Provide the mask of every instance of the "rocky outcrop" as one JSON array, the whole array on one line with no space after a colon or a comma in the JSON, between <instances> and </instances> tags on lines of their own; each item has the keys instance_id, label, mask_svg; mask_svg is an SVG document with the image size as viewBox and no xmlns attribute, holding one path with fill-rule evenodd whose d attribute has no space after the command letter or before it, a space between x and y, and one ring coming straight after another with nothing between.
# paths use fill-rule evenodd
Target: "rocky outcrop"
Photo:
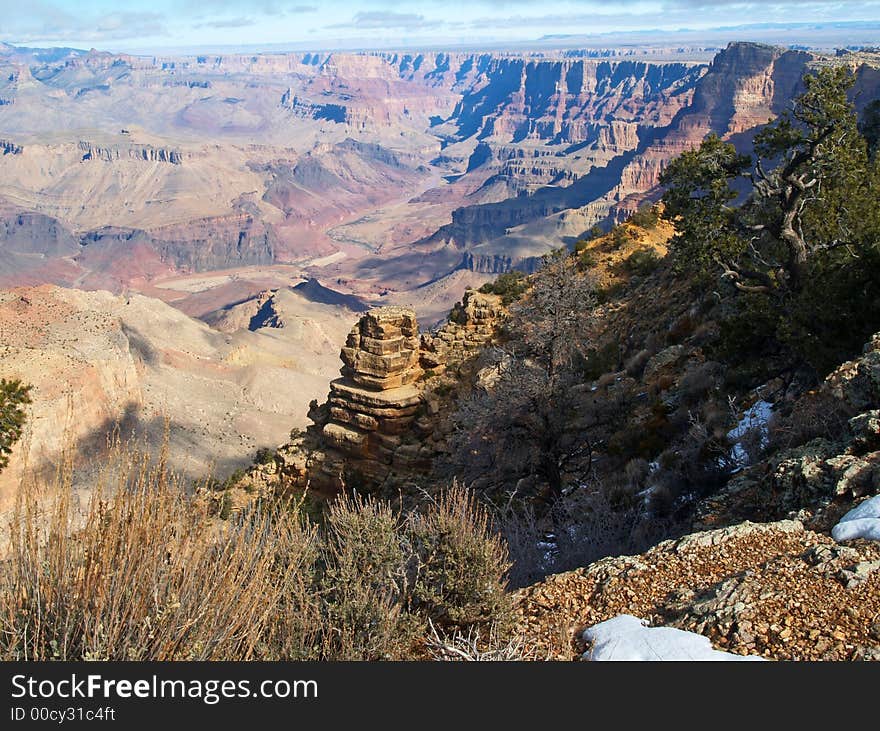
<instances>
[{"instance_id":1,"label":"rocky outcrop","mask_svg":"<svg viewBox=\"0 0 880 731\"><path fill-rule=\"evenodd\" d=\"M867 343L861 356L840 366L828 376L818 392L806 394L795 406L792 419L802 422L811 420L838 419L841 425L834 435L821 436L791 448L783 449L734 478L718 493L705 500L697 512L696 527L710 527L747 519L769 519L797 515L819 529L827 529L857 500L880 492L880 333Z\"/></svg>"},{"instance_id":2,"label":"rocky outcrop","mask_svg":"<svg viewBox=\"0 0 880 731\"><path fill-rule=\"evenodd\" d=\"M419 358L419 333L414 311L403 307L380 307L365 314L350 333L341 353L343 363L342 378L331 382L328 401L315 417L324 451L319 472L311 476L320 487L336 491L346 486L365 488L382 484L393 472L401 474L420 467L426 469L431 459L415 440L405 439L422 407L422 391L416 384L422 373Z\"/></svg>"},{"instance_id":3,"label":"rocky outcrop","mask_svg":"<svg viewBox=\"0 0 880 731\"><path fill-rule=\"evenodd\" d=\"M515 270L527 273L534 273L540 266L541 258L536 256L524 257L514 257L503 254L483 254L472 252L466 252L462 258L460 269L487 274L499 274Z\"/></svg>"},{"instance_id":4,"label":"rocky outcrop","mask_svg":"<svg viewBox=\"0 0 880 731\"><path fill-rule=\"evenodd\" d=\"M12 207L1 206L0 211L0 248L6 257L16 254L55 256L70 256L79 252L80 246L76 236L58 220L37 212L27 211ZM0 264L0 273L5 268Z\"/></svg>"},{"instance_id":5,"label":"rocky outcrop","mask_svg":"<svg viewBox=\"0 0 880 731\"><path fill-rule=\"evenodd\" d=\"M184 161L186 155L178 150L166 148L158 148L146 145L118 146L100 146L87 141L78 141L78 148L82 154L81 161L98 160L106 162L112 162L126 159L166 163L178 165Z\"/></svg>"},{"instance_id":6,"label":"rocky outcrop","mask_svg":"<svg viewBox=\"0 0 880 731\"><path fill-rule=\"evenodd\" d=\"M148 230L108 227L89 232L82 237L84 251L79 261L88 268L92 261L104 259L110 255L124 256L141 245L155 251L161 261L183 270L202 271L252 264L268 264L274 261L275 238L271 226L249 214L242 213L203 219L184 224L173 224Z\"/></svg>"},{"instance_id":7,"label":"rocky outcrop","mask_svg":"<svg viewBox=\"0 0 880 731\"><path fill-rule=\"evenodd\" d=\"M6 155L9 154L17 155L22 153L23 147L9 140L0 139L0 154ZM0 100L0 106L2 106L2 100Z\"/></svg>"},{"instance_id":8,"label":"rocky outcrop","mask_svg":"<svg viewBox=\"0 0 880 731\"><path fill-rule=\"evenodd\" d=\"M448 364L460 364L492 338L499 323L506 313L499 296L469 289L453 310L449 320L434 333L422 335L420 358L422 367L427 371L438 374L444 372Z\"/></svg>"},{"instance_id":9,"label":"rocky outcrop","mask_svg":"<svg viewBox=\"0 0 880 731\"><path fill-rule=\"evenodd\" d=\"M276 451L272 458L254 466L244 482L251 487L250 495L309 489L328 497L345 488L369 492L399 487L431 472L434 459L446 449L449 382L462 378L462 365L493 337L504 312L499 296L468 290L449 321L435 332L420 335L414 311L406 307L382 307L366 312L351 331L341 352L342 377L332 382L326 403L313 402L309 414L314 424Z\"/></svg>"}]
</instances>

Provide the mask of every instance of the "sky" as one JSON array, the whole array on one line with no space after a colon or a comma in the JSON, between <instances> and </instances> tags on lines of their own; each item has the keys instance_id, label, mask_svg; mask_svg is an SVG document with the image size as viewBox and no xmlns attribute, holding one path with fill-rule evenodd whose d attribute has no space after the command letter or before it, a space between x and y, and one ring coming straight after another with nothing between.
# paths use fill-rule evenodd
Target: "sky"
<instances>
[{"instance_id":1,"label":"sky","mask_svg":"<svg viewBox=\"0 0 880 731\"><path fill-rule=\"evenodd\" d=\"M129 52L172 49L290 46L291 50L369 47L406 47L518 42L558 35L587 35L636 30L700 29L761 23L880 21L880 0L611 0L348 0L341 2L314 0L0 0L0 41L33 46L67 46Z\"/></svg>"}]
</instances>

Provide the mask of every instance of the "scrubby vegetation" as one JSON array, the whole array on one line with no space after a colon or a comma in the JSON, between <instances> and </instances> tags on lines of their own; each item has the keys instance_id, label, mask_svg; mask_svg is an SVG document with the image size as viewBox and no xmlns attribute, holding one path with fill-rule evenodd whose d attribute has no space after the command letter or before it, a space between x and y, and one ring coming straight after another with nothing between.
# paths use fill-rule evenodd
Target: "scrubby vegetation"
<instances>
[{"instance_id":1,"label":"scrubby vegetation","mask_svg":"<svg viewBox=\"0 0 880 731\"><path fill-rule=\"evenodd\" d=\"M502 274L493 282L487 283L482 286L479 291L483 293L501 295L503 304L508 305L522 296L528 288L528 282L525 274L517 270L513 270Z\"/></svg>"},{"instance_id":2,"label":"scrubby vegetation","mask_svg":"<svg viewBox=\"0 0 880 731\"><path fill-rule=\"evenodd\" d=\"M782 445L776 423L786 423L786 445L839 430L843 417L789 413L794 403L840 362L854 356L880 325L880 167L875 152L876 105L869 104L860 122L847 95L853 79L845 68L828 67L808 76L791 112L766 126L755 138L755 160L711 134L700 147L673 160L662 177L666 188L661 206L645 206L597 246L584 237L566 258L558 254L527 280L527 290L511 304L501 348L489 359L476 390L458 405L451 469L499 509L514 559L517 584L609 554L634 552L661 536L679 533L703 498L722 488L743 466L757 461ZM741 426L744 410L760 398L778 403L775 422ZM676 225L667 256L646 241L643 231L658 226L660 216ZM554 358L552 332L562 335L566 356ZM637 277L607 276L615 269ZM541 348L530 337L540 332Z\"/></svg>"},{"instance_id":3,"label":"scrubby vegetation","mask_svg":"<svg viewBox=\"0 0 880 731\"><path fill-rule=\"evenodd\" d=\"M532 279L529 295L513 304L507 330L510 336L497 354L496 375L490 388L478 390L461 404L456 420L457 428L453 446L456 474L469 481L478 479L492 494L500 483L534 477L547 485L551 496L561 496L564 471L576 463L589 465L590 445L581 432L570 427L574 416L568 390L580 380L575 363L582 359L589 344L589 327L595 305L594 287L590 278L578 273L575 261L565 251L546 256L544 265Z\"/></svg>"},{"instance_id":4,"label":"scrubby vegetation","mask_svg":"<svg viewBox=\"0 0 880 731\"><path fill-rule=\"evenodd\" d=\"M625 261L624 266L630 272L642 276L649 274L655 270L659 265L662 257L653 249L646 247L635 250Z\"/></svg>"},{"instance_id":5,"label":"scrubby vegetation","mask_svg":"<svg viewBox=\"0 0 880 731\"><path fill-rule=\"evenodd\" d=\"M428 640L454 643L459 635L468 635L486 653L510 641L512 600L505 590L508 561L504 543L490 530L487 514L464 489L455 484L420 511L403 516L381 502L344 496L334 502L322 526L309 522L297 505L256 505L219 525L210 519L207 502L187 496L181 481L145 457L125 451L118 453L83 511L73 502L68 470L61 470L51 498L31 486L21 494L9 526L7 557L0 566L0 658L7 660L134 660L363 659L428 658Z\"/></svg>"},{"instance_id":6,"label":"scrubby vegetation","mask_svg":"<svg viewBox=\"0 0 880 731\"><path fill-rule=\"evenodd\" d=\"M645 229L651 229L657 226L660 219L660 210L656 205L646 204L639 208L629 219L631 223Z\"/></svg>"},{"instance_id":7,"label":"scrubby vegetation","mask_svg":"<svg viewBox=\"0 0 880 731\"><path fill-rule=\"evenodd\" d=\"M26 419L25 407L31 402L30 395L30 387L17 380L0 379L0 470L6 467L13 447L19 440L22 435Z\"/></svg>"}]
</instances>

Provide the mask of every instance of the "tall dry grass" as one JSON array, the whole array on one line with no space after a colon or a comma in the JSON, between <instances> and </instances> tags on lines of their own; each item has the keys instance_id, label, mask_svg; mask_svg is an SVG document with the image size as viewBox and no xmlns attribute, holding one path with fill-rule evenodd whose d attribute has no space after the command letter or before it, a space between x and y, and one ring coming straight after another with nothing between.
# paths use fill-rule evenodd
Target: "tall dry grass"
<instances>
[{"instance_id":1,"label":"tall dry grass","mask_svg":"<svg viewBox=\"0 0 880 731\"><path fill-rule=\"evenodd\" d=\"M279 580L279 560L295 565L309 549L314 534L286 510L252 510L214 532L205 505L188 498L181 480L169 473L163 462L123 449L110 458L113 462L81 511L74 502L68 461L49 488L55 497L46 501L45 490L31 484L21 491L9 523L9 549L0 571L0 658L24 660L94 660L253 659L263 652L286 581Z\"/></svg>"},{"instance_id":2,"label":"tall dry grass","mask_svg":"<svg viewBox=\"0 0 880 731\"><path fill-rule=\"evenodd\" d=\"M513 601L505 592L506 548L489 530L487 517L462 487L454 486L422 515L401 515L381 501L348 496L334 502L321 528L310 522L297 504L255 505L223 521L211 516L210 501L189 495L182 480L167 469L164 457L154 458L122 446L113 450L85 505L74 500L71 460L64 460L50 485L24 484L8 524L8 550L0 565L0 660L123 660L400 659L431 657L426 643L430 624L486 644L509 630Z\"/></svg>"}]
</instances>

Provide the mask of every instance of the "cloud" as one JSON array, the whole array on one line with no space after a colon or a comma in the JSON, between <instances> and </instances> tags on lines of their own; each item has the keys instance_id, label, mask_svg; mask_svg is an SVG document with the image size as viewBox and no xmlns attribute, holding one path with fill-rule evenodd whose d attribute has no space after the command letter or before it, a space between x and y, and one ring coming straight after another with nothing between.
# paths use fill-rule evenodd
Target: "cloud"
<instances>
[{"instance_id":1,"label":"cloud","mask_svg":"<svg viewBox=\"0 0 880 731\"><path fill-rule=\"evenodd\" d=\"M614 28L620 30L650 29L663 26L722 25L736 18L749 18L757 22L776 20L784 22L809 21L831 22L840 18L840 4L844 3L858 12L874 17L878 17L878 3L862 0L776 0L760 3L753 0L661 0L662 11L645 4L642 0L617 0L614 6L603 5L590 12L578 11L537 14L533 16L518 13L488 15L470 20L469 27L476 31L520 29L524 27L555 28L561 31L603 29ZM518 0L483 0L499 4L519 4ZM798 11L798 18L791 19L794 5Z\"/></svg>"},{"instance_id":2,"label":"cloud","mask_svg":"<svg viewBox=\"0 0 880 731\"><path fill-rule=\"evenodd\" d=\"M245 12L249 14L268 16L284 16L315 12L319 9L316 5L302 4L293 4L276 0L184 0L182 6L184 11L195 12L198 18L214 18L217 13L231 11L239 13Z\"/></svg>"},{"instance_id":3,"label":"cloud","mask_svg":"<svg viewBox=\"0 0 880 731\"><path fill-rule=\"evenodd\" d=\"M92 41L96 42L160 36L168 35L166 16L156 12L121 11L105 13L70 13L55 4L37 0L28 4L25 12L21 12L14 3L3 0L0 4L0 15L4 20L0 32L4 36L21 42L48 41L56 42L71 41Z\"/></svg>"},{"instance_id":4,"label":"cloud","mask_svg":"<svg viewBox=\"0 0 880 731\"><path fill-rule=\"evenodd\" d=\"M326 27L337 29L348 28L361 29L388 29L421 30L437 28L443 25L443 20L430 20L419 14L409 13L400 13L389 11L365 11L358 13L348 22L334 24Z\"/></svg>"},{"instance_id":5,"label":"cloud","mask_svg":"<svg viewBox=\"0 0 880 731\"><path fill-rule=\"evenodd\" d=\"M219 29L242 27L250 26L256 23L254 19L246 17L238 17L205 22L200 23L193 25L193 28L198 29L206 28Z\"/></svg>"}]
</instances>

